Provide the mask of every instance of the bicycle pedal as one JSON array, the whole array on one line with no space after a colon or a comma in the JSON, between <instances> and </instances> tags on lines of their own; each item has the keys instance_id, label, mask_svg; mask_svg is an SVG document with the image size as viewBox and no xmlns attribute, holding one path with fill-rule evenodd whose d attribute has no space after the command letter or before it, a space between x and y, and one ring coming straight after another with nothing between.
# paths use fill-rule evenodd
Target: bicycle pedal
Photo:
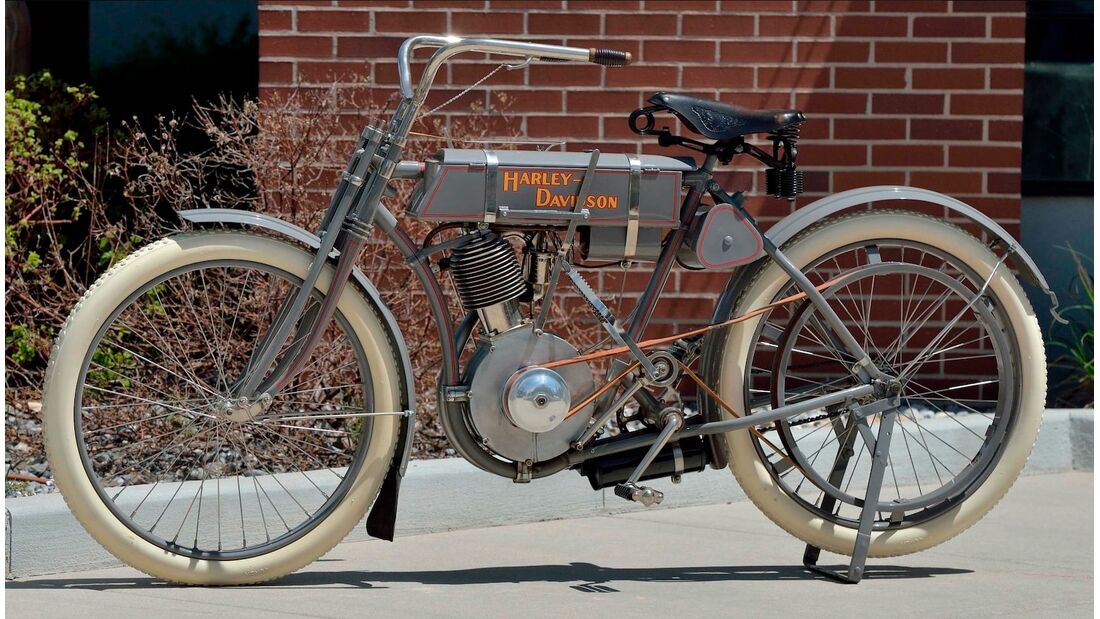
<instances>
[{"instance_id":1,"label":"bicycle pedal","mask_svg":"<svg viewBox=\"0 0 1100 619\"><path fill-rule=\"evenodd\" d=\"M648 487L643 486L639 486L633 483L623 483L615 486L615 494L621 498L631 501L640 503L647 508L661 503L663 499L663 493Z\"/></svg>"}]
</instances>

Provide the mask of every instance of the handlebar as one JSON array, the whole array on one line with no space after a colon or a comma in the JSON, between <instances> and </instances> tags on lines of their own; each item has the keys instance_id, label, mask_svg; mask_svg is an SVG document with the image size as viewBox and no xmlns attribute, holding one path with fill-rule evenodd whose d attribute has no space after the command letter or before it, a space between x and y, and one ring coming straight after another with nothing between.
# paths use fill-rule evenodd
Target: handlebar
<instances>
[{"instance_id":1,"label":"handlebar","mask_svg":"<svg viewBox=\"0 0 1100 619\"><path fill-rule=\"evenodd\" d=\"M403 42L398 53L398 72L402 97L419 105L425 99L439 67L452 56L467 52L482 52L491 54L547 60L589 62L606 66L625 66L631 63L632 57L629 52L606 49L568 47L507 40L448 37L423 35L410 38ZM420 48L439 48L430 58L421 76L419 85L413 90L410 64L413 51Z\"/></svg>"}]
</instances>

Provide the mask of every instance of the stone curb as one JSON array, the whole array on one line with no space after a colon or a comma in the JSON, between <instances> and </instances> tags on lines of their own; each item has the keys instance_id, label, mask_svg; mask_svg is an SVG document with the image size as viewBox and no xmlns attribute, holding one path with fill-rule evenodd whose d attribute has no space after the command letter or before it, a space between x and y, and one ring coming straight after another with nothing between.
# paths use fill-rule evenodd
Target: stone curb
<instances>
[{"instance_id":1,"label":"stone curb","mask_svg":"<svg viewBox=\"0 0 1100 619\"><path fill-rule=\"evenodd\" d=\"M397 530L401 536L623 512L641 508L616 498L608 489L593 493L586 479L569 471L524 485L480 471L462 459L412 461L403 483ZM120 565L118 561L98 545L74 519L59 494L7 499L7 572L8 578L75 571ZM1094 411L1090 410L1054 409L1045 412L1042 428L1024 475L1093 470ZM746 498L728 471L707 470L701 473L685 475L677 486L664 479L646 483L666 493L666 502L657 509L740 501ZM348 536L347 541L368 539L362 523Z\"/></svg>"}]
</instances>

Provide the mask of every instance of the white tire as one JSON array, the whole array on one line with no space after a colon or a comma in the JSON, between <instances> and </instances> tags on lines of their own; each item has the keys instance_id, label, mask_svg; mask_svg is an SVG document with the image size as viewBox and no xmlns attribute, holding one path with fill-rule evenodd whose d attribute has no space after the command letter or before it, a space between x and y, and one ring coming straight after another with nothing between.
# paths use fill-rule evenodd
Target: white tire
<instances>
[{"instance_id":1,"label":"white tire","mask_svg":"<svg viewBox=\"0 0 1100 619\"><path fill-rule=\"evenodd\" d=\"M296 539L263 555L229 560L204 560L173 553L139 536L115 516L97 492L97 484L88 478L80 455L74 411L82 367L89 348L109 315L126 299L155 278L194 263L215 260L237 260L269 265L302 279L307 271L312 255L298 247L271 238L246 233L221 231L186 233L159 240L135 252L103 275L88 291L73 310L53 348L44 389L43 418L48 457L59 489L77 519L103 547L122 561L154 577L180 583L206 585L222 585L254 583L280 577L309 564L335 546L359 522L376 497L393 456L399 429L398 416L374 416L366 457L342 501L320 522ZM375 410L397 410L401 406L399 370L385 327L371 303L349 284L339 300L338 309L350 325L370 364ZM316 288L324 292L331 280L332 268L326 267Z\"/></svg>"},{"instance_id":2,"label":"white tire","mask_svg":"<svg viewBox=\"0 0 1100 619\"><path fill-rule=\"evenodd\" d=\"M1009 430L1003 452L989 476L964 502L923 522L897 529L872 532L869 557L884 557L902 555L926 549L950 539L978 521L1005 495L1026 463L1038 433L1045 402L1046 384L1045 352L1037 320L1018 282L1006 267L1001 266L989 284L1014 332L1022 366L1015 375L1021 381L1015 423ZM833 219L815 227L790 242L783 251L800 269L831 251L858 242L887 238L913 241L942 249L970 267L984 282L999 261L993 253L972 236L957 227L932 217L893 210L871 210ZM852 554L857 530L835 523L813 513L786 493L761 461L749 432L735 431L724 436L730 459L730 468L748 497L776 524L803 541L833 553ZM760 318L731 326L724 351L718 392L727 402L744 404L746 360ZM741 315L768 303L790 280L777 265L769 262L745 289L732 315Z\"/></svg>"}]
</instances>

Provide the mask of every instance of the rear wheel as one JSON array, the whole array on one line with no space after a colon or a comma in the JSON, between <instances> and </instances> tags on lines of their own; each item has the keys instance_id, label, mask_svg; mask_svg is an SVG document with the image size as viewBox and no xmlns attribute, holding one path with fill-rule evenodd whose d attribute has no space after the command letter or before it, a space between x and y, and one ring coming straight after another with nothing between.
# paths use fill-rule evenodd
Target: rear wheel
<instances>
[{"instance_id":1,"label":"rear wheel","mask_svg":"<svg viewBox=\"0 0 1100 619\"><path fill-rule=\"evenodd\" d=\"M240 233L210 232L178 235L147 246L112 269L92 286L73 312L57 341L45 387L45 429L49 456L58 485L77 518L106 549L138 569L167 580L196 584L236 584L268 580L302 567L330 549L359 521L377 494L395 448L400 410L399 379L390 339L372 304L350 284L341 295L336 314L303 372L271 401L245 408L231 398L232 387L250 361L259 336L267 332L283 300L299 288L312 256L298 248L269 238ZM328 268L315 289L313 303L320 303L332 273Z\"/></svg>"},{"instance_id":2,"label":"rear wheel","mask_svg":"<svg viewBox=\"0 0 1100 619\"><path fill-rule=\"evenodd\" d=\"M1022 291L1006 265L969 234L939 220L903 211L867 211L829 221L793 239L783 251L817 284L834 279L824 296L879 369L902 380L903 387L871 541L870 556L890 556L919 551L947 540L976 522L1004 495L1024 465L1038 432L1045 395L1045 360L1037 322ZM850 409L839 406L812 412L767 426L763 436L781 439L770 444L742 431L726 434L731 469L750 498L776 523L806 542L832 552L851 554L881 413L861 420ZM843 349L817 309L807 302L778 307L756 319L733 325L726 339L718 393L728 402L741 403L750 414L794 403L859 384L850 371L855 360ZM778 266L767 263L745 289L733 314L740 315L798 291ZM784 455L771 447L782 443Z\"/></svg>"}]
</instances>

